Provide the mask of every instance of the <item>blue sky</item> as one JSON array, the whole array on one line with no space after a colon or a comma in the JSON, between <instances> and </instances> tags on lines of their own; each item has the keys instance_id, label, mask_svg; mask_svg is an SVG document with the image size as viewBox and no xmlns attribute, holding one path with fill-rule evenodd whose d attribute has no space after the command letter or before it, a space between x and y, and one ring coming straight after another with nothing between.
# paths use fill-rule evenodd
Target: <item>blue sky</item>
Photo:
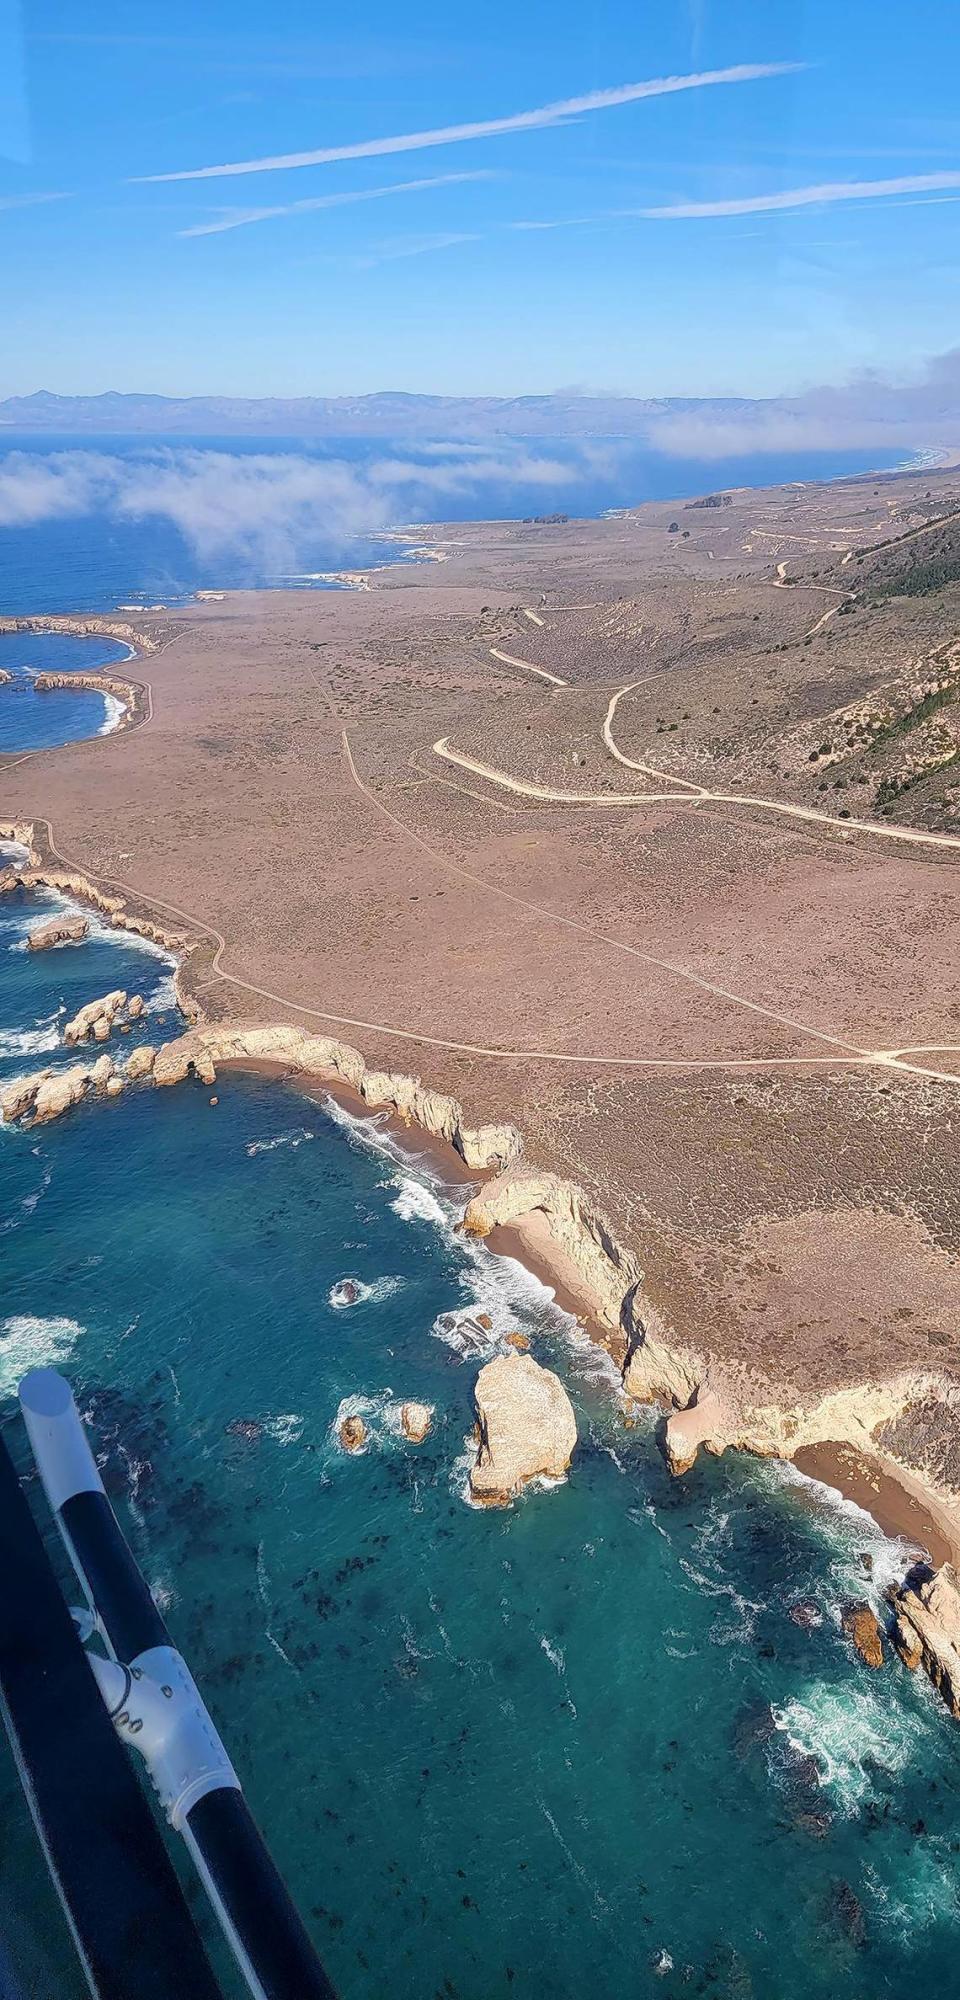
<instances>
[{"instance_id":1,"label":"blue sky","mask_svg":"<svg viewBox=\"0 0 960 2000\"><path fill-rule=\"evenodd\" d=\"M354 10L283 0L138 1L0 0L0 241L7 284L0 324L0 394L115 389L201 394L351 394L383 389L510 395L567 388L646 395L774 394L872 369L898 375L959 343L960 112L957 100L960 11L945 0L671 0L597 0L587 9L564 0L487 0L482 9L371 0ZM629 86L686 78L683 89L632 95ZM266 164L316 152L336 155L304 165ZM258 170L180 178L244 163Z\"/></svg>"}]
</instances>

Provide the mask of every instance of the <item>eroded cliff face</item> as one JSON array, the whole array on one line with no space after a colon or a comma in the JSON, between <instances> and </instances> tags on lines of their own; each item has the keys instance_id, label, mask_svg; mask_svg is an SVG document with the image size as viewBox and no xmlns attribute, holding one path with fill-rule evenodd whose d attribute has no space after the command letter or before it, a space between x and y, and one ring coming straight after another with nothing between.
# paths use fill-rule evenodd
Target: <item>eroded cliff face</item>
<instances>
[{"instance_id":1,"label":"eroded cliff face","mask_svg":"<svg viewBox=\"0 0 960 2000\"><path fill-rule=\"evenodd\" d=\"M61 633L79 636L96 635L111 637L133 646L140 652L155 653L163 643L163 632L160 626L147 627L116 616L61 614L33 614L21 616L0 616L0 633L30 632L35 633Z\"/></svg>"},{"instance_id":2,"label":"eroded cliff face","mask_svg":"<svg viewBox=\"0 0 960 2000\"><path fill-rule=\"evenodd\" d=\"M455 1098L429 1090L419 1079L402 1074L368 1069L359 1050L334 1038L314 1035L288 1024L252 1025L223 1023L198 1026L159 1051L154 1068L154 1083L161 1086L180 1082L192 1072L209 1082L215 1079L216 1066L226 1062L267 1062L281 1064L293 1074L346 1081L370 1106L387 1108L406 1121L453 1145L467 1165L478 1169L501 1165L519 1155L522 1143L518 1132L509 1125L493 1125L471 1128L465 1122L462 1107Z\"/></svg>"},{"instance_id":3,"label":"eroded cliff face","mask_svg":"<svg viewBox=\"0 0 960 2000\"><path fill-rule=\"evenodd\" d=\"M778 1384L759 1375L746 1359L724 1360L681 1338L645 1295L637 1254L619 1242L608 1219L577 1184L523 1161L522 1135L510 1124L470 1126L458 1099L432 1090L415 1076L369 1068L361 1052L349 1044L283 1023L201 1023L158 1051L151 1072L156 1086L172 1085L192 1074L211 1084L221 1063L270 1062L294 1075L346 1082L373 1108L383 1108L454 1146L467 1166L495 1175L468 1202L463 1225L478 1238L536 1216L546 1227L558 1263L574 1273L622 1366L623 1391L628 1402L659 1402L669 1414L662 1439L668 1462L678 1474L690 1470L700 1449L719 1454L729 1448L790 1458L803 1446L842 1442L869 1453L881 1450L892 1463L921 1476L928 1491L960 1520L960 1494L919 1459L915 1448L901 1455L895 1443L907 1412L953 1409L957 1390L946 1377L902 1371L807 1399L787 1399ZM32 825L0 822L0 836L18 840L30 850L30 863L18 879L61 889L100 910L119 928L135 930L177 952L193 951L199 941L130 913L124 899L43 857ZM178 984L180 1005L196 1021L200 1008Z\"/></svg>"},{"instance_id":4,"label":"eroded cliff face","mask_svg":"<svg viewBox=\"0 0 960 2000\"><path fill-rule=\"evenodd\" d=\"M131 726L143 716L146 710L145 690L139 683L126 679L95 672L78 671L72 672L61 671L36 674L33 686L40 693L61 690L89 690L104 695L112 695L122 704L123 712L116 725L116 733Z\"/></svg>"}]
</instances>

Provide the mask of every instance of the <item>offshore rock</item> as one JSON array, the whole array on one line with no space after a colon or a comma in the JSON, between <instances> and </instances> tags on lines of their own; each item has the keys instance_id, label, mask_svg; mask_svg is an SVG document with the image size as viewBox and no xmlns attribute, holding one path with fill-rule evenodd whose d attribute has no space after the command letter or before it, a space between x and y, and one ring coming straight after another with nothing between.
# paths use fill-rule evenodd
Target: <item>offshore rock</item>
<instances>
[{"instance_id":1,"label":"offshore rock","mask_svg":"<svg viewBox=\"0 0 960 2000\"><path fill-rule=\"evenodd\" d=\"M21 886L20 873L14 866L10 865L0 869L0 895L11 893Z\"/></svg>"},{"instance_id":2,"label":"offshore rock","mask_svg":"<svg viewBox=\"0 0 960 2000\"><path fill-rule=\"evenodd\" d=\"M117 989L84 1005L64 1027L64 1042L71 1045L88 1039L91 1035L98 1040L106 1039L118 1014L125 1005L127 997L125 990Z\"/></svg>"},{"instance_id":3,"label":"offshore rock","mask_svg":"<svg viewBox=\"0 0 960 2000\"><path fill-rule=\"evenodd\" d=\"M129 1020L134 1020L140 1018L144 1011L145 1004L143 996L139 994L135 994L130 997L127 1007L127 1015Z\"/></svg>"},{"instance_id":4,"label":"offshore rock","mask_svg":"<svg viewBox=\"0 0 960 2000\"><path fill-rule=\"evenodd\" d=\"M151 1045L145 1044L133 1050L126 1062L125 1074L129 1082L140 1080L150 1075L153 1071L156 1057L156 1049Z\"/></svg>"},{"instance_id":5,"label":"offshore rock","mask_svg":"<svg viewBox=\"0 0 960 2000\"><path fill-rule=\"evenodd\" d=\"M31 932L28 938L28 950L39 951L54 948L63 944L80 942L87 936L89 927L87 919L83 916L55 918Z\"/></svg>"},{"instance_id":6,"label":"offshore rock","mask_svg":"<svg viewBox=\"0 0 960 2000\"><path fill-rule=\"evenodd\" d=\"M341 1445L348 1451L356 1452L365 1444L368 1435L367 1428L362 1419L356 1415L348 1415L340 1423L338 1433Z\"/></svg>"},{"instance_id":7,"label":"offshore rock","mask_svg":"<svg viewBox=\"0 0 960 2000\"><path fill-rule=\"evenodd\" d=\"M5 1122L13 1122L22 1116L32 1107L40 1084L49 1071L44 1071L18 1078L0 1089L0 1111Z\"/></svg>"},{"instance_id":8,"label":"offshore rock","mask_svg":"<svg viewBox=\"0 0 960 2000\"><path fill-rule=\"evenodd\" d=\"M507 1505L529 1481L540 1476L559 1478L566 1473L578 1438L573 1407L557 1374L541 1367L531 1356L514 1352L493 1358L480 1372L474 1389L480 1435L477 1460L469 1475L472 1497L489 1504Z\"/></svg>"},{"instance_id":9,"label":"offshore rock","mask_svg":"<svg viewBox=\"0 0 960 2000\"><path fill-rule=\"evenodd\" d=\"M866 1604L851 1603L844 1606L842 1613L842 1626L866 1666L877 1669L884 1665L885 1654L881 1629L872 1609Z\"/></svg>"},{"instance_id":10,"label":"offshore rock","mask_svg":"<svg viewBox=\"0 0 960 2000\"><path fill-rule=\"evenodd\" d=\"M81 1064L46 1074L40 1081L33 1100L33 1123L49 1123L60 1116L85 1095L91 1081L91 1072Z\"/></svg>"},{"instance_id":11,"label":"offshore rock","mask_svg":"<svg viewBox=\"0 0 960 2000\"><path fill-rule=\"evenodd\" d=\"M954 1566L946 1564L933 1574L919 1570L912 1572L903 1586L889 1593L897 1615L893 1636L898 1651L908 1666L922 1665L954 1716L960 1720L960 1587Z\"/></svg>"},{"instance_id":12,"label":"offshore rock","mask_svg":"<svg viewBox=\"0 0 960 2000\"><path fill-rule=\"evenodd\" d=\"M401 1428L404 1435L409 1441L419 1444L425 1440L431 1429L433 1413L432 1407L418 1402L404 1402L401 1409Z\"/></svg>"}]
</instances>

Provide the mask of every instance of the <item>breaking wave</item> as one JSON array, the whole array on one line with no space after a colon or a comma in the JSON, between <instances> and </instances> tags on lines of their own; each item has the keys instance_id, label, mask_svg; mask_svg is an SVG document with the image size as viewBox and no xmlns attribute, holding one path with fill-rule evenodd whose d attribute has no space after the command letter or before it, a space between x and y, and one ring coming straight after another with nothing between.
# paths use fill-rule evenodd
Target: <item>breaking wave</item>
<instances>
[{"instance_id":1,"label":"breaking wave","mask_svg":"<svg viewBox=\"0 0 960 2000\"><path fill-rule=\"evenodd\" d=\"M64 1317L45 1318L29 1315L15 1315L0 1321L0 1395L6 1397L14 1394L21 1379L31 1368L60 1365L68 1360L84 1329L76 1320Z\"/></svg>"},{"instance_id":2,"label":"breaking wave","mask_svg":"<svg viewBox=\"0 0 960 2000\"><path fill-rule=\"evenodd\" d=\"M301 1440L305 1425L305 1419L300 1413L284 1413L265 1420L263 1427L265 1434L281 1445L295 1444Z\"/></svg>"},{"instance_id":3,"label":"breaking wave","mask_svg":"<svg viewBox=\"0 0 960 2000\"><path fill-rule=\"evenodd\" d=\"M56 1027L51 1025L23 1031L0 1030L0 1059L48 1052L59 1046L60 1037Z\"/></svg>"},{"instance_id":4,"label":"breaking wave","mask_svg":"<svg viewBox=\"0 0 960 2000\"><path fill-rule=\"evenodd\" d=\"M403 1287L404 1279L398 1276L384 1276L368 1284L358 1279L346 1278L339 1281L332 1287L328 1295L328 1302L333 1309L342 1310L368 1302L378 1303L394 1295Z\"/></svg>"},{"instance_id":5,"label":"breaking wave","mask_svg":"<svg viewBox=\"0 0 960 2000\"><path fill-rule=\"evenodd\" d=\"M877 1770L897 1778L917 1756L930 1728L922 1713L911 1713L904 1704L892 1702L886 1691L865 1683L838 1688L822 1683L808 1687L803 1694L772 1710L775 1725L798 1755L812 1758L841 1811L852 1817L877 1789Z\"/></svg>"},{"instance_id":6,"label":"breaking wave","mask_svg":"<svg viewBox=\"0 0 960 2000\"><path fill-rule=\"evenodd\" d=\"M274 1151L279 1148L290 1148L295 1149L305 1142L313 1139L316 1135L306 1127L265 1139L254 1141L247 1145L246 1150L248 1157L254 1157L261 1153Z\"/></svg>"},{"instance_id":7,"label":"breaking wave","mask_svg":"<svg viewBox=\"0 0 960 2000\"><path fill-rule=\"evenodd\" d=\"M126 704L111 693L104 693L103 698L105 709L105 718L97 734L103 736L112 733L120 726L126 711Z\"/></svg>"}]
</instances>

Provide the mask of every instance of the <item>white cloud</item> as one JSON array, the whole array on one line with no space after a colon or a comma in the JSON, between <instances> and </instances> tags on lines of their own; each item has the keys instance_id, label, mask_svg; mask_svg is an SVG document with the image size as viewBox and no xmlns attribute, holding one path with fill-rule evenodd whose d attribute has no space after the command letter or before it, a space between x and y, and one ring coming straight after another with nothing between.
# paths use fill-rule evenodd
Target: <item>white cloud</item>
<instances>
[{"instance_id":1,"label":"white cloud","mask_svg":"<svg viewBox=\"0 0 960 2000\"><path fill-rule=\"evenodd\" d=\"M649 80L596 91L509 116L302 152L194 169L137 177L144 182L192 180L283 170L386 155L500 136L505 134L560 125L585 114L649 98L712 86L744 83L785 74L805 66L793 63L741 64L718 70Z\"/></svg>"},{"instance_id":2,"label":"white cloud","mask_svg":"<svg viewBox=\"0 0 960 2000\"><path fill-rule=\"evenodd\" d=\"M823 204L929 192L960 187L960 171L946 171L925 175L906 176L872 181L827 182L775 193L714 201L677 203L667 206L644 208L621 212L648 219L690 219L741 215L798 208Z\"/></svg>"},{"instance_id":3,"label":"white cloud","mask_svg":"<svg viewBox=\"0 0 960 2000\"><path fill-rule=\"evenodd\" d=\"M441 511L443 500L495 481L499 488L521 485L551 492L576 476L576 464L559 462L524 445L486 446L438 447L427 463L386 455L359 462L289 453L246 454L160 447L129 458L79 449L44 455L13 451L0 459L0 528L29 526L48 519L101 515L109 519L164 518L175 526L203 560L244 562L255 577L296 572L316 549L348 551L351 538ZM585 472L592 463L590 445L584 444L579 462Z\"/></svg>"},{"instance_id":4,"label":"white cloud","mask_svg":"<svg viewBox=\"0 0 960 2000\"><path fill-rule=\"evenodd\" d=\"M303 213L440 187L497 178L491 170L476 170L469 172L449 174L362 190L340 192L279 205L248 209L229 208L219 210L217 219L177 232L183 237L197 237L221 233L262 221L298 213Z\"/></svg>"}]
</instances>

